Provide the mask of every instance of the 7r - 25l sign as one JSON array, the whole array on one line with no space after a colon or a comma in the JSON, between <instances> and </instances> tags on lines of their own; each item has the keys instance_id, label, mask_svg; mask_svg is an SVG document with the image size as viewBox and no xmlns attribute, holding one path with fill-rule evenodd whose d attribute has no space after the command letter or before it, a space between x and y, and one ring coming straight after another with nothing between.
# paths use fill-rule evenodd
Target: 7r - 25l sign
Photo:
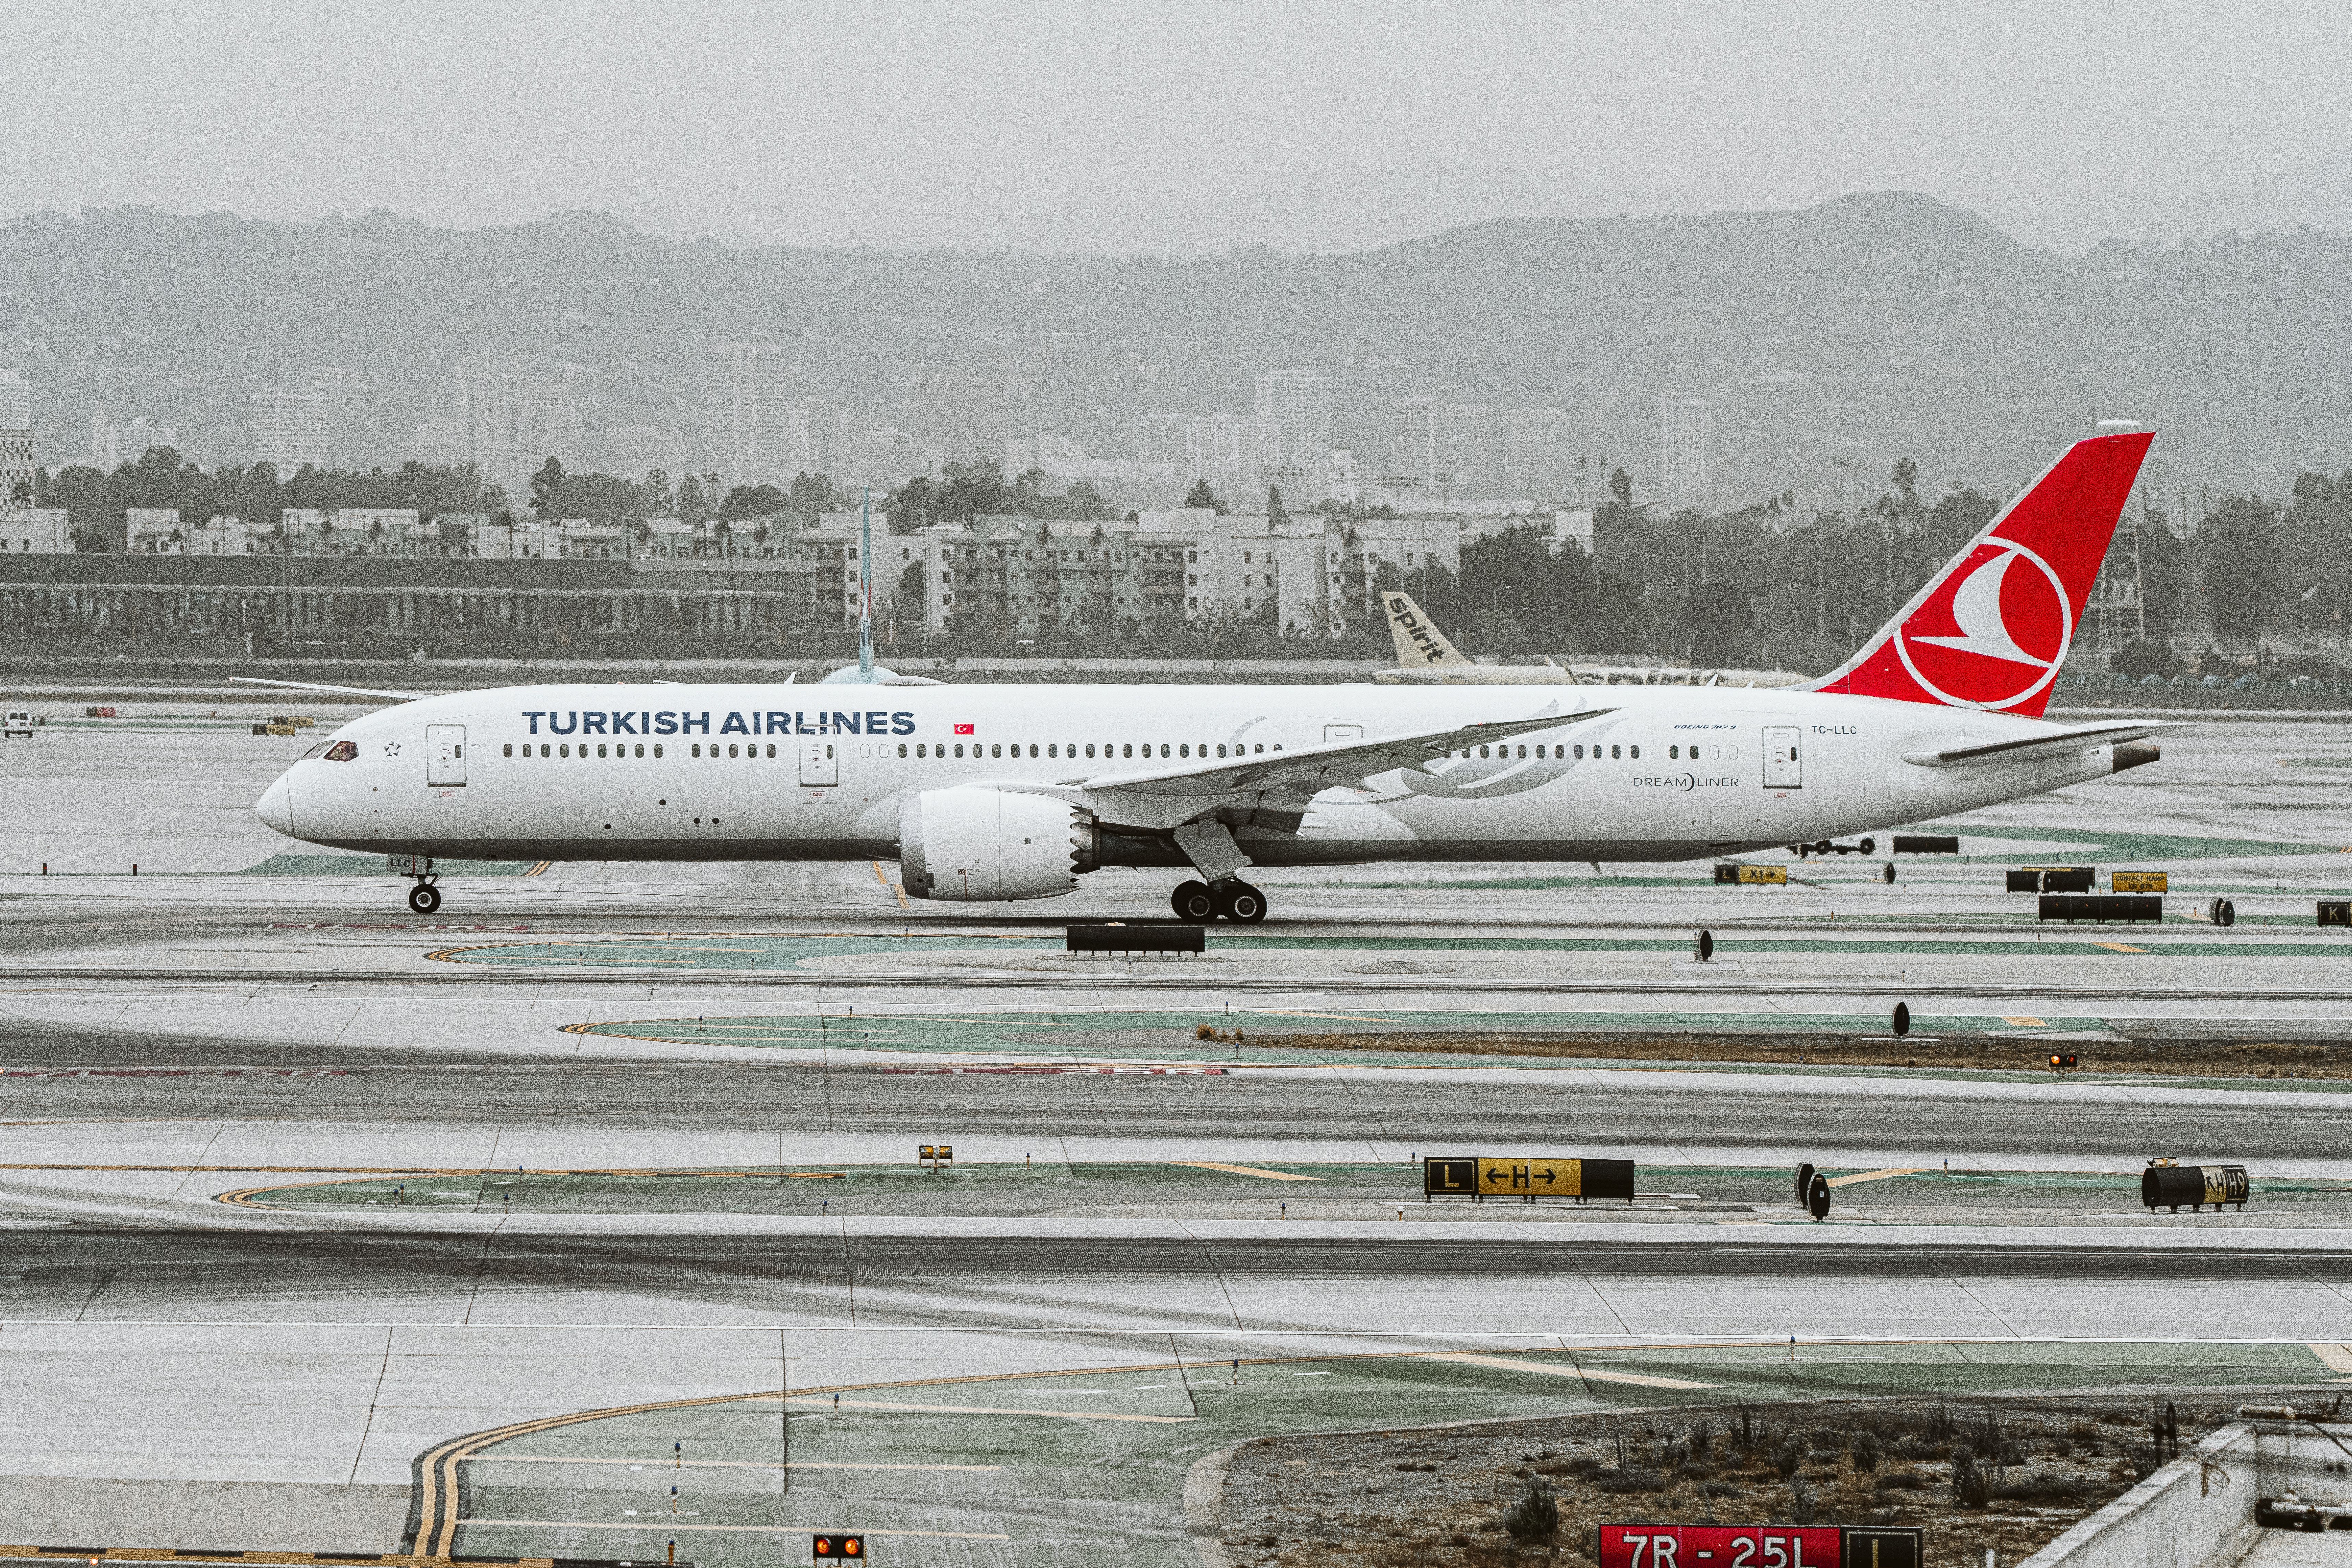
<instances>
[{"instance_id":1,"label":"7r - 25l sign","mask_svg":"<svg viewBox=\"0 0 2352 1568\"><path fill-rule=\"evenodd\" d=\"M1603 1524L1601 1534L1601 1568L1922 1568L1925 1532L1916 1528L1844 1528L1830 1526Z\"/></svg>"}]
</instances>

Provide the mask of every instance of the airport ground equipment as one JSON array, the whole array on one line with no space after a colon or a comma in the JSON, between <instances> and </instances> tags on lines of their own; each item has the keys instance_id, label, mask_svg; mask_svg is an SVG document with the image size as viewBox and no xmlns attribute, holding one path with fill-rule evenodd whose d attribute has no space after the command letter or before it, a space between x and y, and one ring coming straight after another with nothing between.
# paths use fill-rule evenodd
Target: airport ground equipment
<instances>
[{"instance_id":1,"label":"airport ground equipment","mask_svg":"<svg viewBox=\"0 0 2352 1568\"><path fill-rule=\"evenodd\" d=\"M2038 919L2044 922L2061 919L2070 924L2079 921L2137 923L2143 921L2161 922L2163 919L2163 900L2160 896L2137 894L2044 893L2038 900Z\"/></svg>"},{"instance_id":2,"label":"airport ground equipment","mask_svg":"<svg viewBox=\"0 0 2352 1568\"><path fill-rule=\"evenodd\" d=\"M1714 882L1718 885L1785 885L1789 879L1785 867L1750 865L1735 862L1719 862L1714 868Z\"/></svg>"},{"instance_id":3,"label":"airport ground equipment","mask_svg":"<svg viewBox=\"0 0 2352 1568\"><path fill-rule=\"evenodd\" d=\"M2110 891L2115 893L2159 894L2168 892L2168 873L2165 871L2117 871L2110 873Z\"/></svg>"},{"instance_id":4,"label":"airport ground equipment","mask_svg":"<svg viewBox=\"0 0 2352 1568\"><path fill-rule=\"evenodd\" d=\"M928 1145L919 1145L919 1160L928 1169L936 1172L953 1163L954 1157L952 1144Z\"/></svg>"},{"instance_id":5,"label":"airport ground equipment","mask_svg":"<svg viewBox=\"0 0 2352 1568\"><path fill-rule=\"evenodd\" d=\"M2029 866L2006 873L2005 890L2012 892L2066 893L2088 893L2095 883L2095 867L2034 867Z\"/></svg>"},{"instance_id":6,"label":"airport ground equipment","mask_svg":"<svg viewBox=\"0 0 2352 1568\"><path fill-rule=\"evenodd\" d=\"M1809 845L1801 844L1790 846L1791 852L1802 858L1808 856L1819 858L1833 854L1840 855L1856 854L1866 857L1874 853L1876 847L1874 837L1865 837L1852 844L1841 844L1826 838L1814 841Z\"/></svg>"},{"instance_id":7,"label":"airport ground equipment","mask_svg":"<svg viewBox=\"0 0 2352 1568\"><path fill-rule=\"evenodd\" d=\"M1621 1199L1630 1205L1635 1197L1635 1163L1629 1160L1592 1159L1538 1160L1433 1156L1423 1163L1424 1198L1464 1195L1481 1203L1487 1196L1517 1197L1529 1203L1540 1198L1572 1198L1580 1204L1594 1198Z\"/></svg>"},{"instance_id":8,"label":"airport ground equipment","mask_svg":"<svg viewBox=\"0 0 2352 1568\"><path fill-rule=\"evenodd\" d=\"M1603 1523L1600 1528L1600 1568L1925 1568L1924 1529L1916 1527L1878 1526L1857 1527L1743 1524Z\"/></svg>"},{"instance_id":9,"label":"airport ground equipment","mask_svg":"<svg viewBox=\"0 0 2352 1568\"><path fill-rule=\"evenodd\" d=\"M2352 900L2323 900L2317 901L2317 913L2316 923L2321 926L2352 927Z\"/></svg>"},{"instance_id":10,"label":"airport ground equipment","mask_svg":"<svg viewBox=\"0 0 2352 1568\"><path fill-rule=\"evenodd\" d=\"M1895 865L1890 861L1884 867L1883 879L1886 884L1891 885L1896 881L1896 872Z\"/></svg>"},{"instance_id":11,"label":"airport ground equipment","mask_svg":"<svg viewBox=\"0 0 2352 1568\"><path fill-rule=\"evenodd\" d=\"M2218 1212L2227 1204L2242 1210L2251 1194L2246 1170L2242 1165L2182 1166L2169 1158L2151 1159L2141 1177L2141 1199L2151 1211L2162 1205L2175 1214L2185 1204L2197 1213L2209 1202Z\"/></svg>"},{"instance_id":12,"label":"airport ground equipment","mask_svg":"<svg viewBox=\"0 0 2352 1568\"><path fill-rule=\"evenodd\" d=\"M1711 931L1702 928L1695 933L1693 947L1694 956L1698 962L1710 962L1713 956L1715 945Z\"/></svg>"},{"instance_id":13,"label":"airport ground equipment","mask_svg":"<svg viewBox=\"0 0 2352 1568\"><path fill-rule=\"evenodd\" d=\"M1807 1211L1817 1223L1826 1218L1831 1209L1831 1191L1825 1174L1816 1172L1807 1188L1805 1205Z\"/></svg>"},{"instance_id":14,"label":"airport ground equipment","mask_svg":"<svg viewBox=\"0 0 2352 1568\"><path fill-rule=\"evenodd\" d=\"M866 1556L866 1543L861 1533L820 1532L812 1536L812 1559L817 1562L842 1562L863 1561Z\"/></svg>"},{"instance_id":15,"label":"airport ground equipment","mask_svg":"<svg viewBox=\"0 0 2352 1568\"><path fill-rule=\"evenodd\" d=\"M1801 1207L1804 1205L1812 1177L1816 1169L1810 1162L1801 1162L1796 1171L1794 1184L1795 1199Z\"/></svg>"},{"instance_id":16,"label":"airport ground equipment","mask_svg":"<svg viewBox=\"0 0 2352 1568\"><path fill-rule=\"evenodd\" d=\"M1891 1022L1892 1031L1898 1037L1906 1037L1910 1029L1911 1016L1907 1003L1898 1002L1894 1008Z\"/></svg>"},{"instance_id":17,"label":"airport ground equipment","mask_svg":"<svg viewBox=\"0 0 2352 1568\"><path fill-rule=\"evenodd\" d=\"M1958 854L1958 836L1920 835L1897 835L1893 837L1893 854Z\"/></svg>"},{"instance_id":18,"label":"airport ground equipment","mask_svg":"<svg viewBox=\"0 0 2352 1568\"><path fill-rule=\"evenodd\" d=\"M0 736L31 738L35 731L35 718L28 710L16 710L8 711L4 721L0 721Z\"/></svg>"},{"instance_id":19,"label":"airport ground equipment","mask_svg":"<svg viewBox=\"0 0 2352 1568\"><path fill-rule=\"evenodd\" d=\"M2229 900L2217 897L2210 900L2208 911L2208 920L2212 924L2224 927L2233 926L2235 918L2234 902Z\"/></svg>"},{"instance_id":20,"label":"airport ground equipment","mask_svg":"<svg viewBox=\"0 0 2352 1568\"><path fill-rule=\"evenodd\" d=\"M2061 1072L2074 1070L2078 1063L2078 1057L2073 1053L2052 1053L2049 1058L2049 1065L2052 1070Z\"/></svg>"},{"instance_id":21,"label":"airport ground equipment","mask_svg":"<svg viewBox=\"0 0 2352 1568\"><path fill-rule=\"evenodd\" d=\"M1066 951L1072 953L1202 953L1205 947L1205 927L1195 923L1158 921L1112 922L1073 924L1066 928Z\"/></svg>"}]
</instances>

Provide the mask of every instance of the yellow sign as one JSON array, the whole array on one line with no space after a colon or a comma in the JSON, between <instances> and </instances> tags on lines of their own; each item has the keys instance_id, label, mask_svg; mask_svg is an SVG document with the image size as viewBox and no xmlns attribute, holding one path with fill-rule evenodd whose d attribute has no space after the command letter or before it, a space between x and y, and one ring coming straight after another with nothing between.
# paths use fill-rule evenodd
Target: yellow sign
<instances>
[{"instance_id":1,"label":"yellow sign","mask_svg":"<svg viewBox=\"0 0 2352 1568\"><path fill-rule=\"evenodd\" d=\"M1739 883L1746 884L1786 885L1788 879L1787 868L1780 866L1741 865L1739 868Z\"/></svg>"},{"instance_id":2,"label":"yellow sign","mask_svg":"<svg viewBox=\"0 0 2352 1568\"><path fill-rule=\"evenodd\" d=\"M1485 1159L1478 1162L1476 1192L1481 1195L1575 1197L1580 1194L1582 1160L1527 1160Z\"/></svg>"},{"instance_id":3,"label":"yellow sign","mask_svg":"<svg viewBox=\"0 0 2352 1568\"><path fill-rule=\"evenodd\" d=\"M2168 891L2168 873L2160 871L2116 871L2111 874L2111 890L2116 893L2164 893Z\"/></svg>"}]
</instances>

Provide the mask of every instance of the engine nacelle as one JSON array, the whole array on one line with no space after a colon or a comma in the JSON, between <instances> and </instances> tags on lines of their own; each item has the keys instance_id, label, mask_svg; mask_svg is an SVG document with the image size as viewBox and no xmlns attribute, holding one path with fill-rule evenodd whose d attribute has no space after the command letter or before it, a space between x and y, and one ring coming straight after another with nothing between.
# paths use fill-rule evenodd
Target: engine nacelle
<instances>
[{"instance_id":1,"label":"engine nacelle","mask_svg":"<svg viewBox=\"0 0 2352 1568\"><path fill-rule=\"evenodd\" d=\"M1055 797L975 786L923 792L901 801L899 810L901 881L908 896L938 900L1001 901L1058 896L1076 890L1078 874L1095 868L1094 828L1076 806Z\"/></svg>"}]
</instances>

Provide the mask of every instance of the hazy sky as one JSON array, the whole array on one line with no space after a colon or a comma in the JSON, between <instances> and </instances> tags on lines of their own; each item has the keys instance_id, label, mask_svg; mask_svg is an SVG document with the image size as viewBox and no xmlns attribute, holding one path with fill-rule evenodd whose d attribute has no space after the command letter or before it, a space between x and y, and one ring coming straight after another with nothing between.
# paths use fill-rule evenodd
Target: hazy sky
<instances>
[{"instance_id":1,"label":"hazy sky","mask_svg":"<svg viewBox=\"0 0 2352 1568\"><path fill-rule=\"evenodd\" d=\"M2026 211L2113 189L2179 195L2243 181L2352 148L2340 83L2352 47L2352 7L2342 4L1697 4L1528 5L1455 0L1229 0L628 5L546 1L128 5L12 0L9 141L0 213L135 203L285 219L383 208L463 227L508 223L565 208L667 206L703 223L804 243L847 242L1004 205L1212 201L1266 174L1438 161L1681 192L1697 207L1803 205L1856 189L1912 188L1980 209Z\"/></svg>"}]
</instances>

